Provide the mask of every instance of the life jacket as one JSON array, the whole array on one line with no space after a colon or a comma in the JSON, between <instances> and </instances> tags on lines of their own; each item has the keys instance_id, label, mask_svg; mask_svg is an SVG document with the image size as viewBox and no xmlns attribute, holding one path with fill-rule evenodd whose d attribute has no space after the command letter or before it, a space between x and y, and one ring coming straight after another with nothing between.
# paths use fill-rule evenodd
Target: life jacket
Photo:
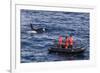
<instances>
[{"instance_id":1,"label":"life jacket","mask_svg":"<svg viewBox=\"0 0 100 73\"><path fill-rule=\"evenodd\" d=\"M69 37L69 45L73 45L73 40L74 42L73 38L74 37Z\"/></svg>"},{"instance_id":2,"label":"life jacket","mask_svg":"<svg viewBox=\"0 0 100 73\"><path fill-rule=\"evenodd\" d=\"M65 48L68 48L69 44L69 39L68 37L65 41Z\"/></svg>"},{"instance_id":3,"label":"life jacket","mask_svg":"<svg viewBox=\"0 0 100 73\"><path fill-rule=\"evenodd\" d=\"M58 40L59 45L62 45L63 41L63 38L60 36Z\"/></svg>"}]
</instances>

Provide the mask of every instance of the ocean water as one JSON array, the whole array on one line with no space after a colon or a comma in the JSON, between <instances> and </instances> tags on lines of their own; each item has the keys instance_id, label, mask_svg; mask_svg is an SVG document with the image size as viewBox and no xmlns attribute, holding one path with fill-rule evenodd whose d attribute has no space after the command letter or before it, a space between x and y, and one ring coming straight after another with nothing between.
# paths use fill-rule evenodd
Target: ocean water
<instances>
[{"instance_id":1,"label":"ocean water","mask_svg":"<svg viewBox=\"0 0 100 73\"><path fill-rule=\"evenodd\" d=\"M41 62L45 62L60 61L80 60L89 60L90 55L89 54L89 40L90 30L89 19L90 21L89 17L90 17L89 13L81 12L68 12L54 11L50 11L32 10L26 10L22 9L21 11L20 9L20 14L21 22L20 20L21 26L20 24L21 28L19 29L21 29L20 33L21 33L21 51L21 63ZM66 35L70 35L68 34L72 34L74 39L74 45L78 47L82 47L86 49L84 53L77 55L68 55L53 53L48 53L48 49L54 45L54 43L53 41L58 39L59 36L62 35L64 39ZM47 30L45 32L41 33L33 33L31 29L30 24L33 24L33 27L36 28L46 28Z\"/></svg>"}]
</instances>

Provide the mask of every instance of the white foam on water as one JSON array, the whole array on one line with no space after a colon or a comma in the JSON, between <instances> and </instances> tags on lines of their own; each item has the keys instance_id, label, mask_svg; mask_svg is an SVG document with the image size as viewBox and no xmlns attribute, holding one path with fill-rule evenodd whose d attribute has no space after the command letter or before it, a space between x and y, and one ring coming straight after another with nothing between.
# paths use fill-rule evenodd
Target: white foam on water
<instances>
[{"instance_id":1,"label":"white foam on water","mask_svg":"<svg viewBox=\"0 0 100 73\"><path fill-rule=\"evenodd\" d=\"M33 33L34 34L38 32L34 31L28 31L28 33Z\"/></svg>"}]
</instances>

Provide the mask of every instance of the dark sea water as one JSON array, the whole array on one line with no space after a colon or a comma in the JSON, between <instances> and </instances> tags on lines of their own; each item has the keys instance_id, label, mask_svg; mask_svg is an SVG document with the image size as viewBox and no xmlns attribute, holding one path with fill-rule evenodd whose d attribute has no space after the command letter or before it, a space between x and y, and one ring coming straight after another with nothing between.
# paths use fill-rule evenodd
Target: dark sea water
<instances>
[{"instance_id":1,"label":"dark sea water","mask_svg":"<svg viewBox=\"0 0 100 73\"><path fill-rule=\"evenodd\" d=\"M54 11L50 11L30 10L26 10L22 9L20 12L21 23L20 27L21 25L21 63L26 63L37 62L41 62L58 61L62 61L79 60L89 60L89 34L90 29L89 20L89 13L71 12L66 12ZM82 47L86 49L84 53L77 55L68 55L53 53L49 54L48 51L49 48L53 46L54 42L53 41L58 39L59 35L62 35L64 39L66 35L67 34L72 34L74 39L75 43L74 45L78 47ZM46 28L47 30L45 32L41 33L32 33L31 30L32 32L30 25L32 22L33 26L33 27L38 28Z\"/></svg>"}]
</instances>

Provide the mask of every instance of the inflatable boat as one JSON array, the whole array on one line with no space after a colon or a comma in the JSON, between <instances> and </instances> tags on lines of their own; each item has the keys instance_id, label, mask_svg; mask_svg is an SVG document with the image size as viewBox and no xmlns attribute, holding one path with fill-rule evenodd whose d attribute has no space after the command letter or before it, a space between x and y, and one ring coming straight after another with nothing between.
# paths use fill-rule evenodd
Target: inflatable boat
<instances>
[{"instance_id":1,"label":"inflatable boat","mask_svg":"<svg viewBox=\"0 0 100 73\"><path fill-rule=\"evenodd\" d=\"M77 54L82 53L86 50L83 48L61 48L53 47L48 49L49 53L60 53L73 54Z\"/></svg>"}]
</instances>

